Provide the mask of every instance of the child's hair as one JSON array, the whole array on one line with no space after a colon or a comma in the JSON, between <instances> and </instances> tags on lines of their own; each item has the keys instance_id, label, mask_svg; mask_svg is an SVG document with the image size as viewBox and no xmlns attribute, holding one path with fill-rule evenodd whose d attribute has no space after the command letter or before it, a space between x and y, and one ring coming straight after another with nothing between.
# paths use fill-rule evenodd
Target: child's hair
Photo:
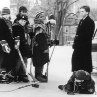
<instances>
[{"instance_id":1,"label":"child's hair","mask_svg":"<svg viewBox=\"0 0 97 97\"><path fill-rule=\"evenodd\" d=\"M25 6L21 6L19 9L19 14L22 10L22 12L27 12L28 11L26 7Z\"/></svg>"}]
</instances>

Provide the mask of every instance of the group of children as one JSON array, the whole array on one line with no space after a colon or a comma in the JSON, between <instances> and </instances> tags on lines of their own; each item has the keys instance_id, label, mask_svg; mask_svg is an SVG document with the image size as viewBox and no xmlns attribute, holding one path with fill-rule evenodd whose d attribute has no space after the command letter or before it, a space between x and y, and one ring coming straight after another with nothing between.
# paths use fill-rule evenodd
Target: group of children
<instances>
[{"instance_id":1,"label":"group of children","mask_svg":"<svg viewBox=\"0 0 97 97\"><path fill-rule=\"evenodd\" d=\"M38 81L43 82L47 82L47 76L43 75L43 68L45 64L49 62L49 38L48 36L49 32L47 33L47 27L44 23L45 19L46 18L44 13L42 12L36 15L35 20L34 18L35 28L31 27L31 30L28 29L30 24L28 20L27 9L26 7L22 6L19 8L19 12L16 17L16 18L13 23L10 20L10 9L6 8L8 7L3 8L2 12L2 16L0 19L0 78L3 73L4 73L4 69L7 73L11 73L11 74L13 77L12 81L19 81L28 82L29 80L20 58L19 55L17 48L18 49L20 50L21 54L26 65L27 65L28 59L30 59L32 63L33 61L33 65L35 68L35 77ZM69 94L79 93L92 94L95 92L95 83L91 77L91 75L87 72L83 70L79 70L72 73L74 74L72 75L66 85L59 85L58 88L65 91ZM30 38L30 43L28 43L28 35ZM17 37L18 39L18 44L17 41ZM46 23L49 24L49 23L50 22ZM0 80L2 80L1 77ZM55 20L54 23L55 25ZM49 28L48 30L49 31Z\"/></svg>"},{"instance_id":2,"label":"group of children","mask_svg":"<svg viewBox=\"0 0 97 97\"><path fill-rule=\"evenodd\" d=\"M20 51L26 66L29 59L33 62L33 66L35 67L35 77L38 81L43 82L47 82L47 77L42 74L44 63L45 65L48 61L49 62L48 42L47 35L45 30L45 26L44 22L45 18L45 14L44 13L40 13L37 15L36 16L34 21L36 26L34 27L34 31L32 26L29 32L29 29L30 24L29 22L27 12L28 11L26 7L25 6L21 6L19 9L19 13L17 14L16 18L13 23L10 20L10 9L6 7L5 6L2 10L2 17L0 19L0 54L0 69L6 70L6 72L11 72L12 76L14 77L14 81L20 81L27 82L29 81L25 70L23 66L17 50L19 48ZM19 38L19 43L17 46L16 39L18 36ZM28 43L28 38L30 38L30 43ZM37 24L36 22L37 20Z\"/></svg>"}]
</instances>

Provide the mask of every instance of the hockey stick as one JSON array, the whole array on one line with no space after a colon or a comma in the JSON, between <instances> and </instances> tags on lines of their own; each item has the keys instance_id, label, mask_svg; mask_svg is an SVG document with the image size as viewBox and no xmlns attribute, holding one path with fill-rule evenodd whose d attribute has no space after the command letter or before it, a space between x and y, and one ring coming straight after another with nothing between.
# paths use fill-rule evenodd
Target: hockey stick
<instances>
[{"instance_id":1,"label":"hockey stick","mask_svg":"<svg viewBox=\"0 0 97 97\"><path fill-rule=\"evenodd\" d=\"M31 83L30 76L33 79L34 85L32 84L32 86L34 86L34 87L39 87L37 79L33 76L33 74L31 73L31 69L30 69L30 74L27 72L26 67L24 60L24 61L20 51L18 47L17 52L18 52L21 61L25 71L26 71L26 74L27 74L28 78ZM31 67L30 67L31 68Z\"/></svg>"},{"instance_id":2,"label":"hockey stick","mask_svg":"<svg viewBox=\"0 0 97 97\"><path fill-rule=\"evenodd\" d=\"M93 40L97 32L97 28L94 32L92 39Z\"/></svg>"},{"instance_id":3,"label":"hockey stick","mask_svg":"<svg viewBox=\"0 0 97 97\"><path fill-rule=\"evenodd\" d=\"M96 69L97 71L97 67L93 66L93 69Z\"/></svg>"},{"instance_id":4,"label":"hockey stick","mask_svg":"<svg viewBox=\"0 0 97 97\"><path fill-rule=\"evenodd\" d=\"M47 75L47 83L48 81L48 71L50 62L55 48L55 45L53 49L53 50L49 59L49 62L47 64L47 68L45 74L46 77ZM48 49L49 49L49 48L48 47Z\"/></svg>"},{"instance_id":5,"label":"hockey stick","mask_svg":"<svg viewBox=\"0 0 97 97\"><path fill-rule=\"evenodd\" d=\"M49 63L48 61L47 66L45 74L47 77L47 83L48 81L48 70L51 59L53 55L55 48L55 44L51 53L51 55L49 59ZM62 29L62 24L59 31L59 32L56 38L57 40L60 34ZM49 33L50 31L50 26L49 28ZM49 49L49 48L48 47L48 49Z\"/></svg>"}]
</instances>

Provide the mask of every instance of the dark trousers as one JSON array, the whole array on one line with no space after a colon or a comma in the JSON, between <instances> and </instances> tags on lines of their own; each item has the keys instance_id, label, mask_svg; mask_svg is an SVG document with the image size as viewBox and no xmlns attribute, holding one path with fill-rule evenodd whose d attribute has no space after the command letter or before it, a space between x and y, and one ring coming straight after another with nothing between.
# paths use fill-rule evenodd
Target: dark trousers
<instances>
[{"instance_id":1,"label":"dark trousers","mask_svg":"<svg viewBox=\"0 0 97 97\"><path fill-rule=\"evenodd\" d=\"M4 59L4 55L5 57L4 53L1 52L0 55L0 67L1 69L2 65Z\"/></svg>"},{"instance_id":2,"label":"dark trousers","mask_svg":"<svg viewBox=\"0 0 97 97\"><path fill-rule=\"evenodd\" d=\"M26 76L26 72L20 59L21 58L18 58L16 64L15 69L14 67L13 74L16 76ZM27 63L27 58L25 56L23 59L25 63L26 65Z\"/></svg>"},{"instance_id":3,"label":"dark trousers","mask_svg":"<svg viewBox=\"0 0 97 97\"><path fill-rule=\"evenodd\" d=\"M15 66L16 60L16 51L14 50L12 50L9 54L4 52L0 53L0 59L1 63L0 61L1 68L7 69L6 70L7 72L12 71Z\"/></svg>"},{"instance_id":4,"label":"dark trousers","mask_svg":"<svg viewBox=\"0 0 97 97\"><path fill-rule=\"evenodd\" d=\"M40 76L42 76L43 70L43 66L39 66L38 68L36 65L35 70L35 77Z\"/></svg>"}]
</instances>

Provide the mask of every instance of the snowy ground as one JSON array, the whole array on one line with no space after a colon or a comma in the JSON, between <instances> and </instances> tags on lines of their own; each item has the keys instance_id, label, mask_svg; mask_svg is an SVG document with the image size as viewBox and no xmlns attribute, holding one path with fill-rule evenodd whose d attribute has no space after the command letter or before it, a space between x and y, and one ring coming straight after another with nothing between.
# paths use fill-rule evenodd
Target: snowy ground
<instances>
[{"instance_id":1,"label":"snowy ground","mask_svg":"<svg viewBox=\"0 0 97 97\"><path fill-rule=\"evenodd\" d=\"M40 87L38 88L31 87L31 86L20 89L10 92L7 91L9 91L15 89L16 89L21 86L25 86L26 85L30 83L18 83L4 84L0 84L0 97L64 97L71 96L73 95L68 95L64 92L59 90L58 87L58 85L65 84L71 75L72 74L71 71L71 58L73 50L71 46L57 46L59 47L55 47L55 49L49 65L49 79L48 83L40 83ZM93 63L96 67L97 65L97 52L93 53ZM84 97L89 97L87 96L93 97L97 95L92 94L94 95L74 95L77 97L79 96ZM97 86L97 75L92 77L94 78L92 79L94 79L96 83L96 88ZM53 48L54 47L50 48L50 53L52 52ZM97 70L94 71L97 72ZM97 92L97 87L96 90ZM6 92L4 92L5 90Z\"/></svg>"}]
</instances>

